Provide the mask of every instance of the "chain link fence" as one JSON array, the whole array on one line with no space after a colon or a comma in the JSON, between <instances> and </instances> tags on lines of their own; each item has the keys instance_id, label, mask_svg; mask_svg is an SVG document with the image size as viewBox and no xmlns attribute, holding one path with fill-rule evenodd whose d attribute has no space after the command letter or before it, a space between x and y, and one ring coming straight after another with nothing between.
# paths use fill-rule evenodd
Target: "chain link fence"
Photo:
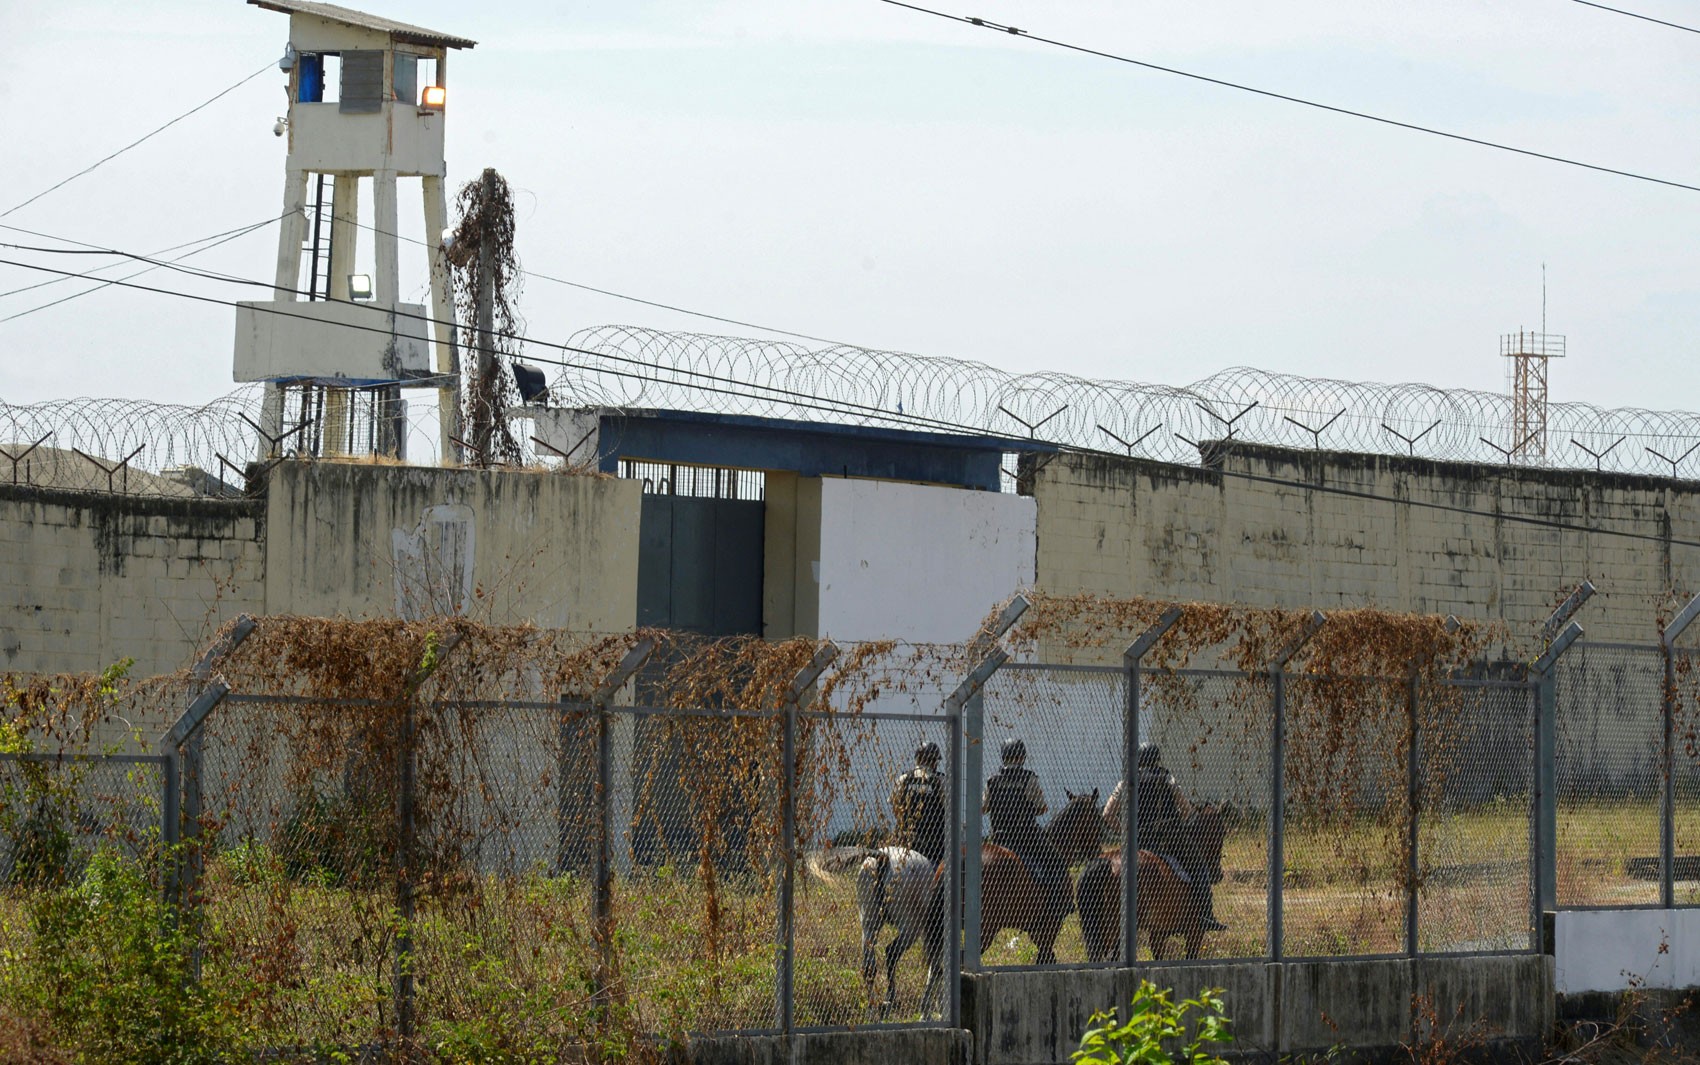
<instances>
[{"instance_id":1,"label":"chain link fence","mask_svg":"<svg viewBox=\"0 0 1700 1065\"><path fill-rule=\"evenodd\" d=\"M1556 902L1562 907L1603 907L1656 905L1660 902L1661 798L1664 786L1663 745L1664 665L1659 647L1579 642L1558 662L1556 682Z\"/></svg>"},{"instance_id":2,"label":"chain link fence","mask_svg":"<svg viewBox=\"0 0 1700 1065\"><path fill-rule=\"evenodd\" d=\"M1691 722L1697 677L1681 650L1576 643L1544 675L1511 666L1432 678L1341 677L1309 671L1069 666L960 657L942 672L883 665L850 688L758 708L665 704L658 684L555 699L513 697L536 680L380 699L319 699L285 682L274 691L200 691L175 755L73 759L0 754L0 941L28 936L27 903L45 869L73 879L103 847L152 864L161 891L178 888L178 861L164 860L182 763L181 899L197 913L199 977L257 987L256 1021L278 1049L371 1046L409 1032L438 1044L496 1030L541 1044L605 1043L638 1033L773 1032L956 1022L964 968L1526 951L1539 949L1539 885L1550 876L1559 907L1690 903L1700 877L1700 757ZM1041 832L1024 838L998 806L1014 795ZM1553 843L1543 842L1542 789L1553 800ZM1552 760L1541 764L1542 729L1552 729Z\"/></svg>"},{"instance_id":3,"label":"chain link fence","mask_svg":"<svg viewBox=\"0 0 1700 1065\"><path fill-rule=\"evenodd\" d=\"M171 860L177 822L175 765L168 757L137 755L72 755L33 753L0 753L0 956L18 957L31 948L30 902L36 891L82 882L101 855L117 855L144 872L156 891L169 891L177 871Z\"/></svg>"}]
</instances>

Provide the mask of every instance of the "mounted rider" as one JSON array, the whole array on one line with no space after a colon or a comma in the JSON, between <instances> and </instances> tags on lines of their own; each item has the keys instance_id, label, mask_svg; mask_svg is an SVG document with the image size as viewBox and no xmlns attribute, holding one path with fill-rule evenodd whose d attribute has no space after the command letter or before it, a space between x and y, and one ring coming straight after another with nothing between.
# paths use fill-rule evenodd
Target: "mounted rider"
<instances>
[{"instance_id":1,"label":"mounted rider","mask_svg":"<svg viewBox=\"0 0 1700 1065\"><path fill-rule=\"evenodd\" d=\"M928 741L919 745L915 752L915 767L898 778L891 796L891 806L896 824L898 844L921 853L936 866L944 858L947 847L948 792L945 777L939 770L941 752L937 743Z\"/></svg>"},{"instance_id":2,"label":"mounted rider","mask_svg":"<svg viewBox=\"0 0 1700 1065\"><path fill-rule=\"evenodd\" d=\"M1137 754L1135 783L1137 788L1137 830L1140 847L1164 858L1191 883L1206 931L1221 931L1227 928L1214 914L1212 886L1195 870L1186 868L1181 858L1193 811L1191 806L1172 773L1162 764L1160 748L1154 743L1142 743ZM1123 806L1126 800L1126 780L1117 783L1103 810L1106 831L1119 838L1123 831Z\"/></svg>"},{"instance_id":3,"label":"mounted rider","mask_svg":"<svg viewBox=\"0 0 1700 1065\"><path fill-rule=\"evenodd\" d=\"M1037 819L1049 811L1036 775L1025 767L1026 747L1020 738L1009 738L1001 747L1001 769L986 782L981 812L988 816L992 828L986 842L1007 848L1026 864L1036 884L1049 894L1065 915L1073 909L1072 890L1062 856L1039 825Z\"/></svg>"}]
</instances>

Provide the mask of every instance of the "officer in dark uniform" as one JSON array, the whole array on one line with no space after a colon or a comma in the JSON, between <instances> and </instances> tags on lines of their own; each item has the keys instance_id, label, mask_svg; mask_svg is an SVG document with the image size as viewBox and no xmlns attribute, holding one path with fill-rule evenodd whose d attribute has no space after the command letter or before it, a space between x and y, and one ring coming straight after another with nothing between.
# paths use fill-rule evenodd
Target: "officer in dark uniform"
<instances>
[{"instance_id":1,"label":"officer in dark uniform","mask_svg":"<svg viewBox=\"0 0 1700 1065\"><path fill-rule=\"evenodd\" d=\"M1000 771L986 782L982 808L992 824L988 842L1008 848L1026 863L1037 884L1048 891L1066 915L1072 908L1072 894L1062 858L1038 824L1037 819L1049 810L1035 774L1024 766L1026 751L1024 741L1010 737L1002 746Z\"/></svg>"},{"instance_id":2,"label":"officer in dark uniform","mask_svg":"<svg viewBox=\"0 0 1700 1065\"><path fill-rule=\"evenodd\" d=\"M918 851L936 865L944 859L947 843L947 800L946 781L939 769L941 754L938 743L926 741L915 750L916 767L898 778L891 797L891 804L897 828L897 840L900 845Z\"/></svg>"},{"instance_id":3,"label":"officer in dark uniform","mask_svg":"<svg viewBox=\"0 0 1700 1065\"><path fill-rule=\"evenodd\" d=\"M1160 749L1154 743L1143 743L1138 750L1135 783L1138 790L1137 828L1141 849L1172 858L1180 849L1178 836L1186 831L1192 809L1171 772L1162 764ZM1228 927L1215 917L1212 888L1191 870L1186 870L1192 881L1197 905L1202 913L1206 930L1221 931ZM1113 791L1102 812L1106 827L1112 835L1121 836L1126 784L1123 780Z\"/></svg>"}]
</instances>

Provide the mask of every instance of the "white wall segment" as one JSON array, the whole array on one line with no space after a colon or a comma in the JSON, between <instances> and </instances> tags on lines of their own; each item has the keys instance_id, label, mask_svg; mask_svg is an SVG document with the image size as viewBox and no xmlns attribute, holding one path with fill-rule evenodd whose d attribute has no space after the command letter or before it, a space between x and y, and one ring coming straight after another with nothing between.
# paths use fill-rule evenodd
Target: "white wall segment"
<instances>
[{"instance_id":1,"label":"white wall segment","mask_svg":"<svg viewBox=\"0 0 1700 1065\"><path fill-rule=\"evenodd\" d=\"M821 481L821 528L819 568L819 634L843 640L895 639L916 642L953 642L967 639L994 606L1034 581L1036 508L1031 497L897 482L828 478Z\"/></svg>"},{"instance_id":2,"label":"white wall segment","mask_svg":"<svg viewBox=\"0 0 1700 1065\"><path fill-rule=\"evenodd\" d=\"M1700 987L1700 909L1625 909L1560 911L1555 916L1555 988L1561 994L1595 991L1622 991L1634 987L1666 989Z\"/></svg>"}]
</instances>

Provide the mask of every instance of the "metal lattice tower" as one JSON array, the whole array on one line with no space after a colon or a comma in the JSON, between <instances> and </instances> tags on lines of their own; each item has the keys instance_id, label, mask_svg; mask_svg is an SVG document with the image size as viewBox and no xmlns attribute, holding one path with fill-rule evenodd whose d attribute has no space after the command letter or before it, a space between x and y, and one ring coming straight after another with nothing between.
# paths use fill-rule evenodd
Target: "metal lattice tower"
<instances>
[{"instance_id":1,"label":"metal lattice tower","mask_svg":"<svg viewBox=\"0 0 1700 1065\"><path fill-rule=\"evenodd\" d=\"M1566 336L1530 331L1501 335L1501 356L1511 359L1509 373L1512 402L1512 430L1508 458L1540 463L1547 457L1548 404L1548 363L1550 359L1565 357Z\"/></svg>"}]
</instances>

